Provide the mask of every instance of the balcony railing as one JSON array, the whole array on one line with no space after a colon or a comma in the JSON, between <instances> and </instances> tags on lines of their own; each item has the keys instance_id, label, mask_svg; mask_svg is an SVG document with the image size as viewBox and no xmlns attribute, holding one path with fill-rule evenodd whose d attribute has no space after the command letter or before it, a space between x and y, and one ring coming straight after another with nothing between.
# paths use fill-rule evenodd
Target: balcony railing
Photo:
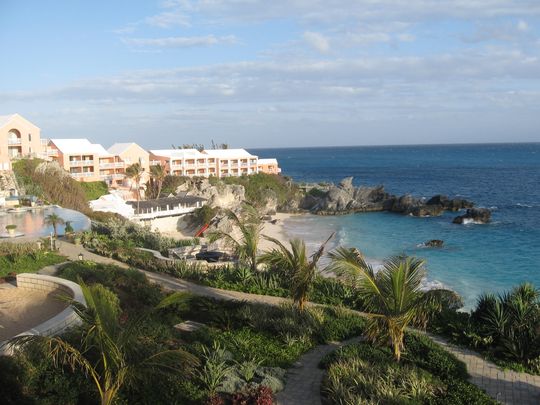
<instances>
[{"instance_id":1,"label":"balcony railing","mask_svg":"<svg viewBox=\"0 0 540 405\"><path fill-rule=\"evenodd\" d=\"M94 165L94 160L71 160L69 161L71 166L86 165L91 166L89 165Z\"/></svg>"},{"instance_id":2,"label":"balcony railing","mask_svg":"<svg viewBox=\"0 0 540 405\"><path fill-rule=\"evenodd\" d=\"M109 163L111 162L101 163L99 164L100 168L122 168L126 165L122 162L117 162Z\"/></svg>"},{"instance_id":3,"label":"balcony railing","mask_svg":"<svg viewBox=\"0 0 540 405\"><path fill-rule=\"evenodd\" d=\"M8 145L20 145L21 143L21 139L19 138L11 138L9 139L8 140Z\"/></svg>"},{"instance_id":4,"label":"balcony railing","mask_svg":"<svg viewBox=\"0 0 540 405\"><path fill-rule=\"evenodd\" d=\"M95 176L95 173L93 172L70 172L70 174L71 176L76 178L85 177L91 177Z\"/></svg>"}]
</instances>

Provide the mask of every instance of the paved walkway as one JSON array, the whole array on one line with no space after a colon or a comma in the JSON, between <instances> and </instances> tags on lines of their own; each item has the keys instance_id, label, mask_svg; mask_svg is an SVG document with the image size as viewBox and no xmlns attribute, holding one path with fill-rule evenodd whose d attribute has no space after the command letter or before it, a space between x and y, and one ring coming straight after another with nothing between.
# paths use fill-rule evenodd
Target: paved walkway
<instances>
[{"instance_id":1,"label":"paved walkway","mask_svg":"<svg viewBox=\"0 0 540 405\"><path fill-rule=\"evenodd\" d=\"M471 376L470 381L487 392L491 397L505 404L512 405L540 405L540 376L534 376L529 374L503 370L472 351L451 345L442 338L429 335L431 338L466 364L468 372ZM296 372L292 372L283 394L278 397L280 405L313 404L320 404L320 397L319 388L314 386L315 381L320 381L319 371L317 367L319 360L326 354L326 350L330 351L338 345L324 345L314 349L302 357L302 365ZM159 273L155 273L139 270L145 273L150 281L156 283L169 290L190 292L194 294L220 299L246 301L276 305L291 301L284 298L253 294L219 289L200 285ZM130 267L123 263L88 252L81 246L77 246L60 240L57 245L60 249L60 253L72 260L78 260L79 253L83 253L84 259L107 264L114 264L125 268Z\"/></svg>"},{"instance_id":2,"label":"paved walkway","mask_svg":"<svg viewBox=\"0 0 540 405\"><path fill-rule=\"evenodd\" d=\"M288 370L285 389L277 394L277 405L321 405L321 400L320 391L324 370L318 367L320 360L326 355L343 346L354 343L359 342L362 338L356 337L343 342L333 342L329 344L318 346L303 355L293 367Z\"/></svg>"}]
</instances>

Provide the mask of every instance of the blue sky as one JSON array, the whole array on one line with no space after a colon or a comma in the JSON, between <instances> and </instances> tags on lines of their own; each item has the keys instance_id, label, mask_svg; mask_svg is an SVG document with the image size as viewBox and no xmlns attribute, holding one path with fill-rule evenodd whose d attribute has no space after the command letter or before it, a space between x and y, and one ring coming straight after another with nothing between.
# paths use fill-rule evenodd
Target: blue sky
<instances>
[{"instance_id":1,"label":"blue sky","mask_svg":"<svg viewBox=\"0 0 540 405\"><path fill-rule=\"evenodd\" d=\"M223 142L240 147L254 147L540 141L540 0L271 0L135 0L84 1L0 0L0 46L4 53L0 67L0 115L18 112L40 126L44 137L85 137L108 146L115 141L135 141L146 147L163 148L173 144Z\"/></svg>"}]
</instances>

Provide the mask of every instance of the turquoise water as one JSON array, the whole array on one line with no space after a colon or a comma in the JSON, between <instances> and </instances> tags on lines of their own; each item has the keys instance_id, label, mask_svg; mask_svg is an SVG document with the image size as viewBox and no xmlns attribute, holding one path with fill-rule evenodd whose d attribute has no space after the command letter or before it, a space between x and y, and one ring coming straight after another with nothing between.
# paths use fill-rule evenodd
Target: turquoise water
<instances>
[{"instance_id":1,"label":"turquoise water","mask_svg":"<svg viewBox=\"0 0 540 405\"><path fill-rule=\"evenodd\" d=\"M493 223L486 225L455 225L450 222L455 215L451 213L432 218L415 218L389 213L367 213L333 217L292 218L287 224L288 231L304 238L312 248L333 230L338 231L335 243L357 247L375 263L391 255L404 253L427 259L427 284L451 288L462 295L468 307L472 306L480 293L486 291L501 291L527 280L540 287L540 144L509 144L505 145L472 145L327 148L252 150L260 156L277 157L285 175L289 175L298 181L337 181L346 176L355 176L355 185L371 185L384 184L389 192L397 194L409 193L426 197L439 193L471 199L479 205L493 209ZM443 239L446 245L441 249L426 249L417 246L430 239Z\"/></svg>"},{"instance_id":2,"label":"turquoise water","mask_svg":"<svg viewBox=\"0 0 540 405\"><path fill-rule=\"evenodd\" d=\"M90 220L84 215L76 211L68 209L56 207L51 207L38 210L13 213L8 213L0 217L0 233L5 232L5 226L12 224L18 225L16 231L30 237L47 236L53 231L52 226L48 226L44 225L45 217L54 212L66 221L71 221L71 224L75 231L90 229ZM64 225L58 225L58 234L64 234Z\"/></svg>"}]
</instances>

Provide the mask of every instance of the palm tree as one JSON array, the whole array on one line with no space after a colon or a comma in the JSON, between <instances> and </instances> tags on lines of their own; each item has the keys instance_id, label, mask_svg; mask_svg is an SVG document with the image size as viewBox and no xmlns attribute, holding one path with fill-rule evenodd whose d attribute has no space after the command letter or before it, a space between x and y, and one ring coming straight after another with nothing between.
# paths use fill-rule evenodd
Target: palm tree
<instances>
[{"instance_id":1,"label":"palm tree","mask_svg":"<svg viewBox=\"0 0 540 405\"><path fill-rule=\"evenodd\" d=\"M58 228L57 230L58 225L66 224L65 223L65 221L60 216L55 213L51 213L45 217L45 222L44 220L45 225L54 227L53 228L54 236L56 239L58 236Z\"/></svg>"},{"instance_id":2,"label":"palm tree","mask_svg":"<svg viewBox=\"0 0 540 405\"><path fill-rule=\"evenodd\" d=\"M163 184L164 181L167 174L163 165L154 165L150 167L150 172L151 178L155 181L157 188L156 194L156 198L159 198Z\"/></svg>"},{"instance_id":3,"label":"palm tree","mask_svg":"<svg viewBox=\"0 0 540 405\"><path fill-rule=\"evenodd\" d=\"M293 300L299 310L303 310L309 293L317 276L317 264L322 255L327 244L334 235L334 232L329 237L310 258L307 252L306 246L304 241L300 239L294 239L289 241L291 248L290 250L277 239L269 237L264 237L273 243L277 246L273 249L264 253L259 259L260 263L265 263L274 268L279 269L285 272L285 277L290 277L291 281L290 293Z\"/></svg>"},{"instance_id":4,"label":"palm tree","mask_svg":"<svg viewBox=\"0 0 540 405\"><path fill-rule=\"evenodd\" d=\"M395 358L399 362L403 348L404 332L408 325L423 317L422 309L434 306L426 304L437 299L437 295L420 291L424 270L424 261L414 258L400 256L391 258L385 261L382 269L375 274L374 270L365 260L362 254L356 249L349 249L341 247L328 255L333 262L326 268L340 277L345 277L356 289L359 295L363 299L369 320L367 335L372 341L382 341L390 344L393 348Z\"/></svg>"},{"instance_id":5,"label":"palm tree","mask_svg":"<svg viewBox=\"0 0 540 405\"><path fill-rule=\"evenodd\" d=\"M142 177L144 172L144 168L139 163L135 163L130 166L126 168L126 176L131 179L135 183L136 187L137 209L137 214L139 213L140 191Z\"/></svg>"},{"instance_id":6,"label":"palm tree","mask_svg":"<svg viewBox=\"0 0 540 405\"><path fill-rule=\"evenodd\" d=\"M226 217L233 222L233 225L238 228L241 234L240 238L237 239L229 233L218 230L208 234L210 243L220 240L224 240L225 244L233 250L239 261L247 263L253 272L257 270L258 259L257 261L260 238L263 227L260 217L256 209L252 205L245 203L243 207L243 215L239 216L230 210L226 210Z\"/></svg>"},{"instance_id":7,"label":"palm tree","mask_svg":"<svg viewBox=\"0 0 540 405\"><path fill-rule=\"evenodd\" d=\"M181 349L167 350L147 355L147 348L142 347L137 340L141 319L132 319L123 327L119 321L120 309L118 297L99 283L90 287L79 281L87 306L86 308L79 303L72 302L72 306L83 322L83 334L80 347L73 345L59 337L51 337L31 335L17 337L11 340L10 344L15 347L23 347L31 342L42 346L57 367L67 366L74 371L78 369L91 379L97 389L102 405L112 404L121 388L136 381L149 373L181 373L190 372L197 361L195 357Z\"/></svg>"}]
</instances>

